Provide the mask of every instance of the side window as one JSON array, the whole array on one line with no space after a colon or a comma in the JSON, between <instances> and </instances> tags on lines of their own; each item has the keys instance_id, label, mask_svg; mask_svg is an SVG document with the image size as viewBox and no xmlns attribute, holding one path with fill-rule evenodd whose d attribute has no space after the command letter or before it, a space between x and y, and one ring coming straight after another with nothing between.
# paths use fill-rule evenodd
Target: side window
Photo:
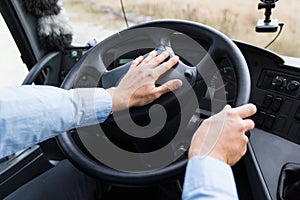
<instances>
[{"instance_id":1,"label":"side window","mask_svg":"<svg viewBox=\"0 0 300 200\"><path fill-rule=\"evenodd\" d=\"M20 58L20 53L15 43L5 22L1 15L0 16L0 70L0 87L2 86L6 86L21 85L25 77L28 73L28 70L26 66L22 61L21 56ZM0 163L1 163L13 157L13 155L9 156L10 157L0 159ZM1 170L1 165L0 168Z\"/></svg>"},{"instance_id":2,"label":"side window","mask_svg":"<svg viewBox=\"0 0 300 200\"><path fill-rule=\"evenodd\" d=\"M4 20L0 14L0 70L0 86L4 86L21 85L25 77L28 73L26 66L22 61L21 56L20 58L20 53L16 45Z\"/></svg>"}]
</instances>

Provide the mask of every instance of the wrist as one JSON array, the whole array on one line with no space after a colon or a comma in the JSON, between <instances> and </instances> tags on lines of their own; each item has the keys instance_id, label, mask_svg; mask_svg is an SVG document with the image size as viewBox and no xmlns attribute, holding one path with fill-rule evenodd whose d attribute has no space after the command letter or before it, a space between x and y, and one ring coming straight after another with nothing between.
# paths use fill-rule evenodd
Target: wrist
<instances>
[{"instance_id":1,"label":"wrist","mask_svg":"<svg viewBox=\"0 0 300 200\"><path fill-rule=\"evenodd\" d=\"M116 112L123 110L127 108L129 108L128 102L125 100L127 99L125 96L125 99L123 93L119 91L119 88L112 87L106 90L110 94L112 101L112 109L111 113Z\"/></svg>"},{"instance_id":2,"label":"wrist","mask_svg":"<svg viewBox=\"0 0 300 200\"><path fill-rule=\"evenodd\" d=\"M204 156L208 156L223 162L227 164L228 164L226 157L226 156L221 153L220 153L213 151L209 153L206 153L206 154L202 152L202 154L200 149L195 149L197 150L193 149L195 150L190 150L188 154L188 158L190 159L195 156L199 156L203 157Z\"/></svg>"},{"instance_id":3,"label":"wrist","mask_svg":"<svg viewBox=\"0 0 300 200\"><path fill-rule=\"evenodd\" d=\"M226 158L226 156L221 153L216 152L212 151L213 152L209 153L209 156L221 161L227 164L229 164Z\"/></svg>"},{"instance_id":4,"label":"wrist","mask_svg":"<svg viewBox=\"0 0 300 200\"><path fill-rule=\"evenodd\" d=\"M105 90L110 94L112 103L112 108L110 114L111 114L115 111L114 106L114 102L113 98L114 100L114 95L115 87L112 87Z\"/></svg>"}]
</instances>

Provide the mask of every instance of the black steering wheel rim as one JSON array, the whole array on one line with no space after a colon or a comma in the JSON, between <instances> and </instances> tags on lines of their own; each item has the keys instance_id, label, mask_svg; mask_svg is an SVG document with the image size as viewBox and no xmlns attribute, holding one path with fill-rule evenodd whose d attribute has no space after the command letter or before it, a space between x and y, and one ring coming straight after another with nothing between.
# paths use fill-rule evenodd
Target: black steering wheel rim
<instances>
[{"instance_id":1,"label":"black steering wheel rim","mask_svg":"<svg viewBox=\"0 0 300 200\"><path fill-rule=\"evenodd\" d=\"M229 58L236 67L237 89L238 96L236 97L235 106L239 106L248 102L250 95L250 77L247 65L242 54L234 42L223 34L207 26L189 21L175 20L157 20L131 27L120 32L103 41L93 48L91 51L97 51L101 55L92 54L88 54L82 59L77 64L69 73L65 79L61 87L65 89L70 89L74 87L74 82L81 68L91 67L94 63L85 62L87 57L92 57L95 63L99 63L95 68L99 74L104 74L106 71L105 65L102 59L103 54L107 49L118 45L118 42L128 39L126 33L127 32L142 28L150 27L165 28L171 30L178 31L188 35L193 34L201 35L205 39L209 40L212 48L207 51L212 57L219 53L226 53ZM115 170L99 163L93 160L80 149L72 136L73 130L60 135L57 139L63 151L73 164L89 175L107 182L115 184L136 185L143 185L154 184L160 181L173 179L183 173L188 159L184 159L160 169L141 173L131 173ZM207 61L205 56L198 65L205 65ZM100 53L97 49L101 49Z\"/></svg>"}]
</instances>

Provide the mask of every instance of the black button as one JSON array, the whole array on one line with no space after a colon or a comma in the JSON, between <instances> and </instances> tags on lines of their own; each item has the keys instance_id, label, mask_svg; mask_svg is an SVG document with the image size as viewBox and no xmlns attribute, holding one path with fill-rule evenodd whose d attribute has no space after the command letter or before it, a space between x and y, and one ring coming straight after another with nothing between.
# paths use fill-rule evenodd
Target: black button
<instances>
[{"instance_id":1,"label":"black button","mask_svg":"<svg viewBox=\"0 0 300 200\"><path fill-rule=\"evenodd\" d=\"M300 121L300 105L299 105L294 116L295 119Z\"/></svg>"},{"instance_id":2,"label":"black button","mask_svg":"<svg viewBox=\"0 0 300 200\"><path fill-rule=\"evenodd\" d=\"M287 82L286 78L281 76L275 76L277 77L273 79L272 84L273 86L278 87L285 87L286 86L286 82Z\"/></svg>"},{"instance_id":3,"label":"black button","mask_svg":"<svg viewBox=\"0 0 300 200\"><path fill-rule=\"evenodd\" d=\"M270 106L272 102L273 98L273 96L271 95L266 95L264 100L262 106L264 109L269 109Z\"/></svg>"},{"instance_id":4,"label":"black button","mask_svg":"<svg viewBox=\"0 0 300 200\"><path fill-rule=\"evenodd\" d=\"M293 91L297 91L299 89L300 83L297 81L294 80L288 83L290 84L287 85L287 89Z\"/></svg>"},{"instance_id":5,"label":"black button","mask_svg":"<svg viewBox=\"0 0 300 200\"><path fill-rule=\"evenodd\" d=\"M266 117L266 112L261 111L256 115L255 120L256 125L260 125L261 126L263 124Z\"/></svg>"},{"instance_id":6,"label":"black button","mask_svg":"<svg viewBox=\"0 0 300 200\"><path fill-rule=\"evenodd\" d=\"M279 97L276 97L272 105L271 109L272 111L277 112L279 111L283 101L283 99Z\"/></svg>"},{"instance_id":7,"label":"black button","mask_svg":"<svg viewBox=\"0 0 300 200\"><path fill-rule=\"evenodd\" d=\"M265 121L265 122L264 126L268 129L272 129L273 125L275 121L276 117L276 116L271 114L269 115L268 115Z\"/></svg>"}]
</instances>

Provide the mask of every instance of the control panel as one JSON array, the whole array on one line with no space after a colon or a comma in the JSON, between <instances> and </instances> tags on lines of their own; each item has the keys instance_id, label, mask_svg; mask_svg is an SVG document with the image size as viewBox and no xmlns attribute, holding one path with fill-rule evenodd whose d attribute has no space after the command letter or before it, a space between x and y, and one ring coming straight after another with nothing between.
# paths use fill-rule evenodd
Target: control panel
<instances>
[{"instance_id":1,"label":"control panel","mask_svg":"<svg viewBox=\"0 0 300 200\"><path fill-rule=\"evenodd\" d=\"M263 70L259 79L257 83L257 88L262 89L263 92L258 93L254 103L258 106L258 111L254 118L256 126L262 129L275 134L283 137L289 140L300 144L300 78L296 76L281 72L267 69Z\"/></svg>"},{"instance_id":2,"label":"control panel","mask_svg":"<svg viewBox=\"0 0 300 200\"><path fill-rule=\"evenodd\" d=\"M281 93L295 97L299 97L300 95L300 91L299 89L300 85L300 78L296 76L290 75L284 73L278 72L271 70L264 70L262 73L257 86L263 89Z\"/></svg>"},{"instance_id":3,"label":"control panel","mask_svg":"<svg viewBox=\"0 0 300 200\"><path fill-rule=\"evenodd\" d=\"M89 48L90 47L71 47L73 48L66 49L63 51L63 55L61 63L60 80L62 82L72 67L88 52Z\"/></svg>"}]
</instances>

